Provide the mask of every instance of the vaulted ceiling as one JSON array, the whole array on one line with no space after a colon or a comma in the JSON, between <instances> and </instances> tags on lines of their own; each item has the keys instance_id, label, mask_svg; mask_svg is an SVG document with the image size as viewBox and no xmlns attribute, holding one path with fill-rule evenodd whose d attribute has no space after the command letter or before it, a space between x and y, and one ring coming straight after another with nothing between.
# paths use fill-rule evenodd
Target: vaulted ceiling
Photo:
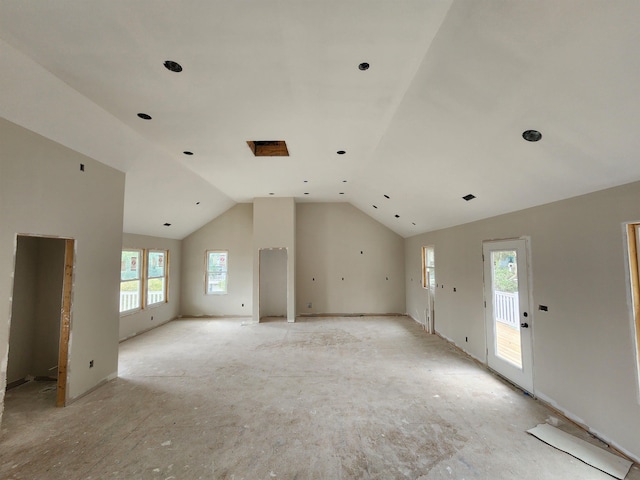
<instances>
[{"instance_id":1,"label":"vaulted ceiling","mask_svg":"<svg viewBox=\"0 0 640 480\"><path fill-rule=\"evenodd\" d=\"M640 1L544 0L529 2L486 0L238 0L177 1L139 0L0 0L0 116L126 173L125 231L181 239L236 203L272 195L296 198L300 202L349 202L399 234L408 236L586 193L640 179ZM290 157L255 157L247 144L251 140L286 140ZM530 128L543 133L540 142L525 142L521 134ZM163 66L167 59L181 64L182 72L172 72ZM469 193L477 197L468 203L461 198ZM139 119L138 113L147 113L152 120Z\"/></svg>"}]
</instances>

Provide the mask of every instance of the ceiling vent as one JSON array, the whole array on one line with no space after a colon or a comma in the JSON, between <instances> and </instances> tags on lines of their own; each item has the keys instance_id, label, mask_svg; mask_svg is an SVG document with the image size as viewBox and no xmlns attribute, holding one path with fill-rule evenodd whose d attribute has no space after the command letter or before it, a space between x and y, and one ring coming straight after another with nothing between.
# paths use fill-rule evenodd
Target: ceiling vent
<instances>
[{"instance_id":1,"label":"ceiling vent","mask_svg":"<svg viewBox=\"0 0 640 480\"><path fill-rule=\"evenodd\" d=\"M266 157L289 156L289 153L285 141L282 140L278 141L247 141L247 143L256 157Z\"/></svg>"}]
</instances>

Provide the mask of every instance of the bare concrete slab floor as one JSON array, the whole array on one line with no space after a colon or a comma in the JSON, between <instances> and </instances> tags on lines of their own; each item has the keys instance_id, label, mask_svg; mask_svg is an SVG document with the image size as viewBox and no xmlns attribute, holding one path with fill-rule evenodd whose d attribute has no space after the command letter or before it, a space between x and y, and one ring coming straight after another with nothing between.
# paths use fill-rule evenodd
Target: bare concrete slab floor
<instances>
[{"instance_id":1,"label":"bare concrete slab floor","mask_svg":"<svg viewBox=\"0 0 640 480\"><path fill-rule=\"evenodd\" d=\"M5 479L441 479L608 479L612 478L524 433L528 429L555 416L550 410L487 372L436 336L426 334L414 321L403 317L305 318L292 325L280 320L246 326L241 319L188 319L175 321L123 343L120 349L120 377L66 408L53 408L55 393L48 385L34 382L8 392L0 446L0 478ZM594 443L598 442L561 418L559 427ZM635 465L627 478L640 480L640 472Z\"/></svg>"}]
</instances>

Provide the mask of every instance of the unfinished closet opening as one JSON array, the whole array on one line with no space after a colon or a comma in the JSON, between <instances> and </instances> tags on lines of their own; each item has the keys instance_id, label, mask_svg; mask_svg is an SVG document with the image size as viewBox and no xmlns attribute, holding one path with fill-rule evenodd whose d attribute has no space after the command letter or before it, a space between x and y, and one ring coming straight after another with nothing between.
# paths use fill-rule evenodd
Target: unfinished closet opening
<instances>
[{"instance_id":1,"label":"unfinished closet opening","mask_svg":"<svg viewBox=\"0 0 640 480\"><path fill-rule=\"evenodd\" d=\"M70 330L70 319L74 240L38 236L18 235L16 245L7 370L7 391L20 388L26 383L38 382L38 389L32 390L49 398L57 406L64 406L66 401L68 346Z\"/></svg>"},{"instance_id":2,"label":"unfinished closet opening","mask_svg":"<svg viewBox=\"0 0 640 480\"><path fill-rule=\"evenodd\" d=\"M287 266L288 256L286 248L271 248L269 249L261 249L259 253L259 275L260 279L259 292L259 311L260 321L276 318L287 319Z\"/></svg>"}]
</instances>

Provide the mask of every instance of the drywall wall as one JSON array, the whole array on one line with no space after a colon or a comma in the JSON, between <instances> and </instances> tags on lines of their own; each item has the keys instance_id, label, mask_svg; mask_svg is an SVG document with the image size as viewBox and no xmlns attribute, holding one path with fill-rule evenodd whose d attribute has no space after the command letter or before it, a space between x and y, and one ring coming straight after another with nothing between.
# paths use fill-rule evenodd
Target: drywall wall
<instances>
[{"instance_id":1,"label":"drywall wall","mask_svg":"<svg viewBox=\"0 0 640 480\"><path fill-rule=\"evenodd\" d=\"M122 173L5 120L0 119L0 230L0 386L5 386L16 239L18 234L36 234L75 239L74 272L71 313L71 334L67 391L68 399L74 399L104 381L115 377L117 373L119 272L121 248L125 175ZM94 360L94 368L89 368L89 360ZM0 388L0 400L4 395L4 388ZM84 171L80 170L80 163L85 165Z\"/></svg>"},{"instance_id":2,"label":"drywall wall","mask_svg":"<svg viewBox=\"0 0 640 480\"><path fill-rule=\"evenodd\" d=\"M32 368L33 364L33 335L36 323L36 292L38 249L37 237L19 237L17 244L17 253L15 263L14 285L12 293L13 297L11 316L7 373L7 383L12 383L33 374Z\"/></svg>"},{"instance_id":3,"label":"drywall wall","mask_svg":"<svg viewBox=\"0 0 640 480\"><path fill-rule=\"evenodd\" d=\"M297 310L298 314L319 313L351 314L356 313L405 313L404 248L403 238L348 203L298 203L297 208L296 239L297 243Z\"/></svg>"},{"instance_id":4,"label":"drywall wall","mask_svg":"<svg viewBox=\"0 0 640 480\"><path fill-rule=\"evenodd\" d=\"M32 371L33 376L50 377L56 378L59 354L60 328L65 256L65 239L37 237L38 249L36 299L36 319L35 332L33 332L34 351Z\"/></svg>"},{"instance_id":5,"label":"drywall wall","mask_svg":"<svg viewBox=\"0 0 640 480\"><path fill-rule=\"evenodd\" d=\"M245 203L236 205L224 213L182 240L182 265L181 316L220 316L229 315L252 316L253 254L253 205ZM205 295L206 250L228 250L228 278L227 295Z\"/></svg>"},{"instance_id":6,"label":"drywall wall","mask_svg":"<svg viewBox=\"0 0 640 480\"><path fill-rule=\"evenodd\" d=\"M286 317L287 311L287 263L288 261L286 249L263 249L259 251L260 257L260 265L259 269L260 281L260 317Z\"/></svg>"},{"instance_id":7,"label":"drywall wall","mask_svg":"<svg viewBox=\"0 0 640 480\"><path fill-rule=\"evenodd\" d=\"M253 215L253 272L259 272L259 250L266 248L285 248L287 252L287 320L291 322L295 321L295 265L296 255L295 251L296 237L296 206L293 198L255 198L254 202ZM260 292L260 279L258 274L253 274L253 321L258 323L260 316L259 300Z\"/></svg>"},{"instance_id":8,"label":"drywall wall","mask_svg":"<svg viewBox=\"0 0 640 480\"><path fill-rule=\"evenodd\" d=\"M435 330L478 359L487 360L484 327L482 244L484 240L526 236L530 238L532 309L529 322L533 331L534 388L536 394L590 427L596 432L636 458L640 458L640 415L633 326L630 309L630 296L623 223L640 220L640 182L623 186L464 225L424 234L406 239L407 312L417 320L423 321L426 304L425 292L420 285L421 246L435 245L436 283ZM546 312L536 310L541 303L549 308Z\"/></svg>"},{"instance_id":9,"label":"drywall wall","mask_svg":"<svg viewBox=\"0 0 640 480\"><path fill-rule=\"evenodd\" d=\"M144 250L155 249L168 251L168 279L167 302L142 309L133 313L120 316L119 337L122 340L156 327L178 317L180 313L182 268L181 264L182 248L182 242L178 240L149 236L123 233L122 249L130 248Z\"/></svg>"}]
</instances>

